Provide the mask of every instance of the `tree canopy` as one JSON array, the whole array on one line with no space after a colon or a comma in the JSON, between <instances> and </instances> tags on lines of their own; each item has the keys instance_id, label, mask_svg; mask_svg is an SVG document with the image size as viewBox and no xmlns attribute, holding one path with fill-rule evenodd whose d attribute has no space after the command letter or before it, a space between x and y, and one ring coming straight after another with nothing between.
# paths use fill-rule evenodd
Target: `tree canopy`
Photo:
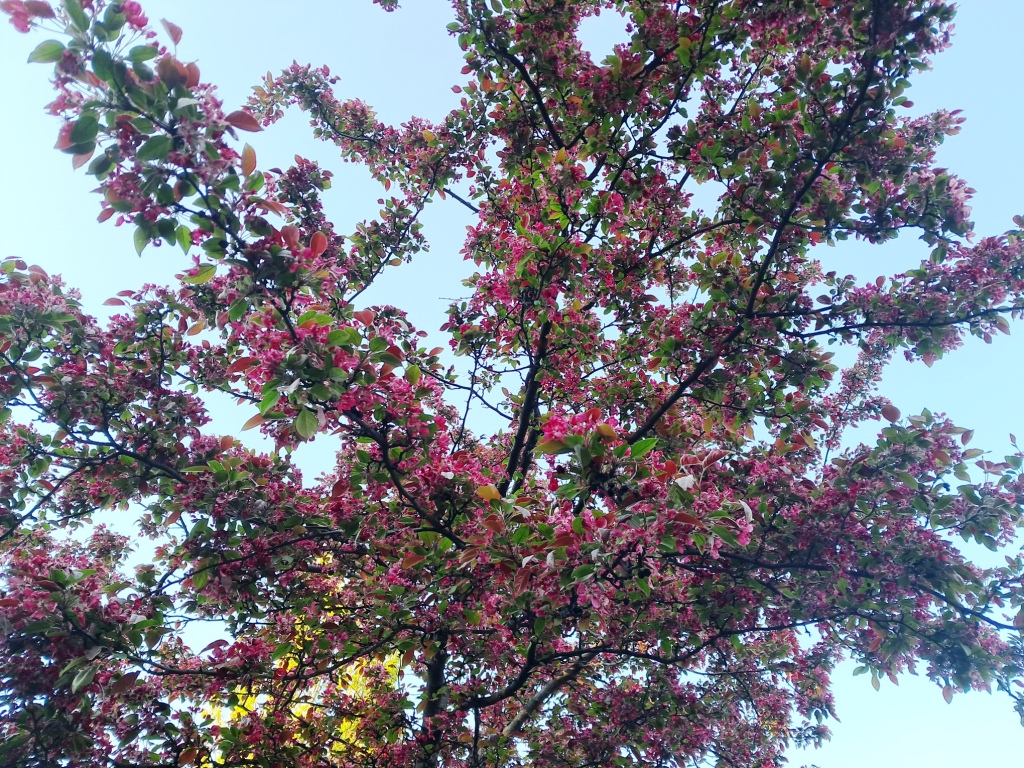
<instances>
[{"instance_id":1,"label":"tree canopy","mask_svg":"<svg viewBox=\"0 0 1024 768\"><path fill-rule=\"evenodd\" d=\"M99 182L102 220L133 228L140 256L182 261L176 283L122 292L110 322L95 321L58 277L13 258L0 264L0 763L27 767L318 766L779 766L789 745L820 742L834 713L828 675L838 661L852 657L873 680L924 671L946 698L974 689L1003 689L1024 715L1024 560L1018 550L1024 498L1020 451L998 462L970 444L971 432L931 413L903 416L877 389L882 370L898 354L929 366L972 334L988 340L1024 309L1024 232L974 236L967 183L934 164L935 147L961 125L955 112L906 117L908 81L947 45L953 6L937 0L697 0L453 0L450 32L466 63L451 79L462 103L442 120L385 125L365 102L336 96L328 69L297 65L265 78L246 105L226 108L181 46L180 27L150 24L139 2L2 0L0 7L19 31L49 32L29 61L53 64L59 149ZM365 292L384 273L427 255L419 218L435 200L467 211L462 290L440 331L418 331L396 306L366 306ZM257 136L293 107L308 114L313 133L380 182L381 212L343 233L323 213L332 173L299 156L288 169L260 167ZM920 236L930 256L866 283L827 248L847 239L879 242ZM580 45L580 22L600 12L624 14L631 39L599 63ZM210 429L211 396L236 400L272 446L262 452ZM317 440L338 455L329 475L304 479L292 451ZM1006 553L1005 565L985 568L965 555L975 545ZM226 637L200 649L190 642L192 627L214 624ZM153 562L130 563L135 536L152 539ZM848 430L875 422L873 444L849 445Z\"/></svg>"}]
</instances>

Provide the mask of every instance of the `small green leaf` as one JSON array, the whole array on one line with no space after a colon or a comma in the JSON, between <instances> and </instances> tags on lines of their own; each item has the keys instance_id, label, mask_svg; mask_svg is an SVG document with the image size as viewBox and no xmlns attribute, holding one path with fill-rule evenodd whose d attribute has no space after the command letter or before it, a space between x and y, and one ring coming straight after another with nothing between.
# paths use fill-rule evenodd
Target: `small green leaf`
<instances>
[{"instance_id":1,"label":"small green leaf","mask_svg":"<svg viewBox=\"0 0 1024 768\"><path fill-rule=\"evenodd\" d=\"M52 40L48 40L39 44L31 53L28 58L28 63L52 63L60 60L66 47L58 41Z\"/></svg>"},{"instance_id":2,"label":"small green leaf","mask_svg":"<svg viewBox=\"0 0 1024 768\"><path fill-rule=\"evenodd\" d=\"M304 439L309 439L316 434L319 426L317 418L312 412L307 409L302 409L293 421L293 426L297 434Z\"/></svg>"},{"instance_id":3,"label":"small green leaf","mask_svg":"<svg viewBox=\"0 0 1024 768\"><path fill-rule=\"evenodd\" d=\"M415 386L419 381L421 377L421 371L419 367L415 365L410 365L406 367L404 375L405 379L411 384Z\"/></svg>"},{"instance_id":4,"label":"small green leaf","mask_svg":"<svg viewBox=\"0 0 1024 768\"><path fill-rule=\"evenodd\" d=\"M216 274L216 265L212 264L201 264L196 272L183 278L183 282L194 285L204 284L210 281Z\"/></svg>"},{"instance_id":5,"label":"small green leaf","mask_svg":"<svg viewBox=\"0 0 1024 768\"><path fill-rule=\"evenodd\" d=\"M173 148L173 141L172 137L164 135L160 135L147 140L139 149L137 153L137 158L142 161L161 160L165 160L168 155Z\"/></svg>"}]
</instances>

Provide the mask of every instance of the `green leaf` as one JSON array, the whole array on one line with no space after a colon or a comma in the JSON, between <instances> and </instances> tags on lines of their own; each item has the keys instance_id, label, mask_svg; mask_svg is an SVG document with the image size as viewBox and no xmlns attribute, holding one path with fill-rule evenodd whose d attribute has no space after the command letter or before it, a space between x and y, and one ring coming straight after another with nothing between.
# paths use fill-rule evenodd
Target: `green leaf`
<instances>
[{"instance_id":1,"label":"green leaf","mask_svg":"<svg viewBox=\"0 0 1024 768\"><path fill-rule=\"evenodd\" d=\"M212 264L201 264L195 274L184 277L183 282L194 285L204 284L210 281L216 274L216 265Z\"/></svg>"},{"instance_id":2,"label":"green leaf","mask_svg":"<svg viewBox=\"0 0 1024 768\"><path fill-rule=\"evenodd\" d=\"M649 453L656 445L658 441L658 438L648 438L641 440L631 446L630 453L631 458L638 459Z\"/></svg>"},{"instance_id":3,"label":"green leaf","mask_svg":"<svg viewBox=\"0 0 1024 768\"><path fill-rule=\"evenodd\" d=\"M280 399L280 392L275 389L263 397L258 407L261 414L265 416L277 403Z\"/></svg>"},{"instance_id":4,"label":"green leaf","mask_svg":"<svg viewBox=\"0 0 1024 768\"><path fill-rule=\"evenodd\" d=\"M411 384L415 386L420 381L421 375L421 371L419 367L415 365L410 365L406 367L404 375L405 379Z\"/></svg>"},{"instance_id":5,"label":"green leaf","mask_svg":"<svg viewBox=\"0 0 1024 768\"><path fill-rule=\"evenodd\" d=\"M60 60L65 50L65 46L58 41L52 40L48 40L38 44L28 57L28 63L52 63Z\"/></svg>"},{"instance_id":6,"label":"green leaf","mask_svg":"<svg viewBox=\"0 0 1024 768\"><path fill-rule=\"evenodd\" d=\"M141 62L137 62L132 65L132 69L140 81L147 83L152 82L156 76L152 68ZM132 99L137 104L139 104L138 100Z\"/></svg>"},{"instance_id":7,"label":"green leaf","mask_svg":"<svg viewBox=\"0 0 1024 768\"><path fill-rule=\"evenodd\" d=\"M139 149L137 153L137 158L142 161L160 160L164 161L173 148L173 141L172 137L165 135L160 135L147 140Z\"/></svg>"},{"instance_id":8,"label":"green leaf","mask_svg":"<svg viewBox=\"0 0 1024 768\"><path fill-rule=\"evenodd\" d=\"M307 409L302 409L293 421L293 426L297 434L304 439L310 439L317 432L319 425L318 421L315 415Z\"/></svg>"},{"instance_id":9,"label":"green leaf","mask_svg":"<svg viewBox=\"0 0 1024 768\"><path fill-rule=\"evenodd\" d=\"M236 322L244 316L248 308L248 303L243 299L240 298L233 301L229 308L229 321Z\"/></svg>"},{"instance_id":10,"label":"green leaf","mask_svg":"<svg viewBox=\"0 0 1024 768\"><path fill-rule=\"evenodd\" d=\"M140 64L156 57L160 51L154 46L135 46L130 50L128 57L134 64Z\"/></svg>"},{"instance_id":11,"label":"green leaf","mask_svg":"<svg viewBox=\"0 0 1024 768\"><path fill-rule=\"evenodd\" d=\"M156 128L155 124L151 121L145 118L139 117L135 117L131 122L134 128L140 132L147 135L154 132Z\"/></svg>"},{"instance_id":12,"label":"green leaf","mask_svg":"<svg viewBox=\"0 0 1024 768\"><path fill-rule=\"evenodd\" d=\"M99 668L95 665L89 665L78 672L73 680L71 687L72 693L77 693L91 683Z\"/></svg>"},{"instance_id":13,"label":"green leaf","mask_svg":"<svg viewBox=\"0 0 1024 768\"><path fill-rule=\"evenodd\" d=\"M919 482L914 476L906 472L897 473L897 478L914 491L919 488Z\"/></svg>"},{"instance_id":14,"label":"green leaf","mask_svg":"<svg viewBox=\"0 0 1024 768\"><path fill-rule=\"evenodd\" d=\"M184 225L180 225L177 229L176 234L177 243L186 255L193 244L191 230Z\"/></svg>"},{"instance_id":15,"label":"green leaf","mask_svg":"<svg viewBox=\"0 0 1024 768\"><path fill-rule=\"evenodd\" d=\"M105 82L112 82L114 78L114 74L113 59L109 52L102 48L96 50L93 56L92 66L94 74L101 80Z\"/></svg>"},{"instance_id":16,"label":"green leaf","mask_svg":"<svg viewBox=\"0 0 1024 768\"><path fill-rule=\"evenodd\" d=\"M89 19L78 0L63 0L63 5L69 17L74 25L79 31L84 32L88 31L90 25Z\"/></svg>"},{"instance_id":17,"label":"green leaf","mask_svg":"<svg viewBox=\"0 0 1024 768\"><path fill-rule=\"evenodd\" d=\"M547 440L541 442L536 446L536 450L542 454L557 454L570 452L570 448L562 440Z\"/></svg>"},{"instance_id":18,"label":"green leaf","mask_svg":"<svg viewBox=\"0 0 1024 768\"><path fill-rule=\"evenodd\" d=\"M150 238L150 234L148 230L139 226L134 233L134 244L137 252L140 257L145 247L149 244Z\"/></svg>"},{"instance_id":19,"label":"green leaf","mask_svg":"<svg viewBox=\"0 0 1024 768\"><path fill-rule=\"evenodd\" d=\"M112 168L114 163L109 154L105 153L94 158L88 168L88 173L102 180L109 172Z\"/></svg>"},{"instance_id":20,"label":"green leaf","mask_svg":"<svg viewBox=\"0 0 1024 768\"><path fill-rule=\"evenodd\" d=\"M117 31L126 23L126 16L120 12L120 5L115 5L107 6L103 21L105 26L112 30Z\"/></svg>"},{"instance_id":21,"label":"green leaf","mask_svg":"<svg viewBox=\"0 0 1024 768\"><path fill-rule=\"evenodd\" d=\"M574 569L572 573L572 578L574 582L579 582L584 580L591 576L597 569L595 565L585 564L587 565L582 565Z\"/></svg>"},{"instance_id":22,"label":"green leaf","mask_svg":"<svg viewBox=\"0 0 1024 768\"><path fill-rule=\"evenodd\" d=\"M98 132L99 124L96 115L91 113L85 113L75 122L70 135L70 139L73 144L79 144L91 142L95 139Z\"/></svg>"},{"instance_id":23,"label":"green leaf","mask_svg":"<svg viewBox=\"0 0 1024 768\"><path fill-rule=\"evenodd\" d=\"M294 651L294 647L292 643L288 642L282 642L276 646L275 650L271 653L271 658L273 661L277 661Z\"/></svg>"}]
</instances>

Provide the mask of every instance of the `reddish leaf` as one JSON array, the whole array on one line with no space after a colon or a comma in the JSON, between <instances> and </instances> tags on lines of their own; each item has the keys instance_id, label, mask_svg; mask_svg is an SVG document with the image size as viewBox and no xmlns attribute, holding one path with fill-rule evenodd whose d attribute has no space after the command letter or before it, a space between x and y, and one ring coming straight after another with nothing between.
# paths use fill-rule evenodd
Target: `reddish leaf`
<instances>
[{"instance_id":1,"label":"reddish leaf","mask_svg":"<svg viewBox=\"0 0 1024 768\"><path fill-rule=\"evenodd\" d=\"M226 373L231 374L237 373L253 367L259 364L259 359L254 357L245 357L237 360L226 368Z\"/></svg>"},{"instance_id":2,"label":"reddish leaf","mask_svg":"<svg viewBox=\"0 0 1024 768\"><path fill-rule=\"evenodd\" d=\"M110 298L103 302L104 305L109 306L123 306L126 304L123 300L115 298Z\"/></svg>"},{"instance_id":3,"label":"reddish leaf","mask_svg":"<svg viewBox=\"0 0 1024 768\"><path fill-rule=\"evenodd\" d=\"M516 574L513 583L513 595L517 596L523 593L529 585L534 573L533 566L521 568Z\"/></svg>"},{"instance_id":4,"label":"reddish leaf","mask_svg":"<svg viewBox=\"0 0 1024 768\"><path fill-rule=\"evenodd\" d=\"M167 85L169 90L184 85L188 82L189 76L186 67L171 56L166 56L157 63L156 68L156 72L161 81Z\"/></svg>"},{"instance_id":5,"label":"reddish leaf","mask_svg":"<svg viewBox=\"0 0 1024 768\"><path fill-rule=\"evenodd\" d=\"M495 533L502 533L505 529L504 522L496 516L491 515L481 520L481 525L485 528Z\"/></svg>"},{"instance_id":6,"label":"reddish leaf","mask_svg":"<svg viewBox=\"0 0 1024 768\"><path fill-rule=\"evenodd\" d=\"M570 532L562 532L557 535L553 541L553 547L556 548L568 547L572 546L576 543L577 539L576 535Z\"/></svg>"},{"instance_id":7,"label":"reddish leaf","mask_svg":"<svg viewBox=\"0 0 1024 768\"><path fill-rule=\"evenodd\" d=\"M891 422L899 421L901 414L900 410L890 403L885 405L881 410L881 413L884 418Z\"/></svg>"},{"instance_id":8,"label":"reddish leaf","mask_svg":"<svg viewBox=\"0 0 1024 768\"><path fill-rule=\"evenodd\" d=\"M300 231L295 225L286 225L280 229L281 236L287 246L292 249L296 248L298 246L300 238Z\"/></svg>"},{"instance_id":9,"label":"reddish leaf","mask_svg":"<svg viewBox=\"0 0 1024 768\"><path fill-rule=\"evenodd\" d=\"M241 431L246 431L256 427L263 423L266 420L262 414L258 413L252 417L241 427Z\"/></svg>"},{"instance_id":10,"label":"reddish leaf","mask_svg":"<svg viewBox=\"0 0 1024 768\"><path fill-rule=\"evenodd\" d=\"M109 692L113 695L119 694L132 688L136 683L140 673L136 671L125 674L120 677L110 687Z\"/></svg>"},{"instance_id":11,"label":"reddish leaf","mask_svg":"<svg viewBox=\"0 0 1024 768\"><path fill-rule=\"evenodd\" d=\"M321 232L315 232L310 241L310 248L315 256L319 256L326 251L328 244L328 240L325 234Z\"/></svg>"},{"instance_id":12,"label":"reddish leaf","mask_svg":"<svg viewBox=\"0 0 1024 768\"><path fill-rule=\"evenodd\" d=\"M497 500L501 498L501 494L495 485L485 485L476 489L476 494L481 498L488 501L493 500Z\"/></svg>"},{"instance_id":13,"label":"reddish leaf","mask_svg":"<svg viewBox=\"0 0 1024 768\"><path fill-rule=\"evenodd\" d=\"M87 164L93 156L94 152L92 151L83 154L79 154L72 156L72 163L73 169L77 170Z\"/></svg>"},{"instance_id":14,"label":"reddish leaf","mask_svg":"<svg viewBox=\"0 0 1024 768\"><path fill-rule=\"evenodd\" d=\"M193 61L185 65L188 76L188 79L185 86L189 89L193 89L200 84L200 71L198 67Z\"/></svg>"},{"instance_id":15,"label":"reddish leaf","mask_svg":"<svg viewBox=\"0 0 1024 768\"><path fill-rule=\"evenodd\" d=\"M414 554L408 554L403 560L402 567L408 569L423 562L427 559L426 556Z\"/></svg>"},{"instance_id":16,"label":"reddish leaf","mask_svg":"<svg viewBox=\"0 0 1024 768\"><path fill-rule=\"evenodd\" d=\"M179 44L182 37L182 29L177 25L162 18L161 23L175 45Z\"/></svg>"},{"instance_id":17,"label":"reddish leaf","mask_svg":"<svg viewBox=\"0 0 1024 768\"><path fill-rule=\"evenodd\" d=\"M42 18L51 19L55 18L55 14L49 3L42 0L25 0L24 6L31 15L37 18Z\"/></svg>"},{"instance_id":18,"label":"reddish leaf","mask_svg":"<svg viewBox=\"0 0 1024 768\"><path fill-rule=\"evenodd\" d=\"M254 171L257 163L255 151L252 146L246 143L241 154L241 169L244 176L249 177Z\"/></svg>"},{"instance_id":19,"label":"reddish leaf","mask_svg":"<svg viewBox=\"0 0 1024 768\"><path fill-rule=\"evenodd\" d=\"M675 519L679 522L699 528L704 528L705 526L703 522L691 514L684 512L676 512L674 515Z\"/></svg>"},{"instance_id":20,"label":"reddish leaf","mask_svg":"<svg viewBox=\"0 0 1024 768\"><path fill-rule=\"evenodd\" d=\"M229 645L228 641L221 639L213 641L206 646L200 651L200 655L207 652L225 647Z\"/></svg>"},{"instance_id":21,"label":"reddish leaf","mask_svg":"<svg viewBox=\"0 0 1024 768\"><path fill-rule=\"evenodd\" d=\"M251 132L258 132L264 130L259 123L250 113L242 110L238 110L227 115L225 119L228 124L240 130Z\"/></svg>"},{"instance_id":22,"label":"reddish leaf","mask_svg":"<svg viewBox=\"0 0 1024 768\"><path fill-rule=\"evenodd\" d=\"M365 326L370 326L375 318L375 314L369 310L361 310L353 313L353 317Z\"/></svg>"}]
</instances>

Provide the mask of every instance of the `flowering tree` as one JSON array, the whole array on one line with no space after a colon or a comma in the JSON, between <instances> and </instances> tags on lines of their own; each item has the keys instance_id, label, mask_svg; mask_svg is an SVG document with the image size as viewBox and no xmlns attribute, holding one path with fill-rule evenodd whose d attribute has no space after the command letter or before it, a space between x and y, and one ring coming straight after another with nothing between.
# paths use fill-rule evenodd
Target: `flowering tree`
<instances>
[{"instance_id":1,"label":"flowering tree","mask_svg":"<svg viewBox=\"0 0 1024 768\"><path fill-rule=\"evenodd\" d=\"M902 118L907 79L945 45L952 7L938 0L700 0L455 0L451 32L465 53L460 106L439 123L381 124L365 103L336 99L328 70L295 66L261 84L245 108L229 111L177 48L183 32L167 21L157 33L137 2L4 0L0 6L19 30L51 29L30 60L54 63L60 149L100 181L102 219L133 227L139 252L162 240L190 255L176 285L126 292L112 303L125 309L104 326L82 312L75 293L40 268L6 260L0 285L0 559L0 757L17 766L434 766L779 765L786 747L827 737L830 668L852 656L873 679L923 669L945 695L997 686L1023 707L1024 559L984 570L953 546L958 538L996 549L1013 543L1022 521L1021 453L996 463L968 445L971 433L927 412L905 418L875 390L882 369L895 353L930 364L971 333L987 339L1024 307L1024 234L1016 230L969 245L968 186L931 163L936 145L960 124L954 113ZM418 216L434 198L468 209L466 298L452 305L437 348L393 306L365 307L360 298L377 277L423 249ZM308 112L315 135L369 169L387 196L378 217L343 235L320 207L332 175L304 159L287 169L259 170L255 149L237 137L269 126L291 105ZM815 248L851 237L880 243L910 229L931 247L929 260L867 284L822 267ZM234 397L276 449L263 454L208 429L207 392ZM581 49L579 22L604 10L626 14L632 39L599 64ZM290 459L295 446L331 436L340 446L332 475L305 483ZM129 528L155 540L156 558L128 573ZM198 651L187 645L190 626L215 621L229 637ZM880 420L876 443L843 449L846 428ZM693 199L700 183L716 202L705 211Z\"/></svg>"}]
</instances>

